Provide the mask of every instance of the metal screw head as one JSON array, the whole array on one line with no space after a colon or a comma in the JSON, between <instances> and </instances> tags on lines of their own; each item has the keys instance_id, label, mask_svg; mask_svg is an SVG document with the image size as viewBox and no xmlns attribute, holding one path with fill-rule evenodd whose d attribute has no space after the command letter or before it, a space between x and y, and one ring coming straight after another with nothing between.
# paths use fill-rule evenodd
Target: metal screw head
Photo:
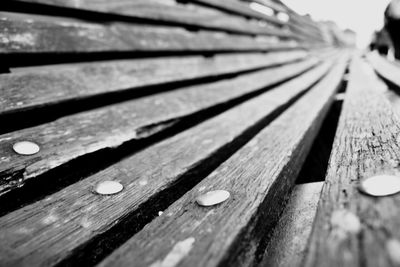
<instances>
[{"instance_id":1,"label":"metal screw head","mask_svg":"<svg viewBox=\"0 0 400 267\"><path fill-rule=\"evenodd\" d=\"M102 195L111 195L116 194L123 190L123 185L120 183L116 181L104 181L99 183L98 183L95 188L95 192Z\"/></svg>"},{"instance_id":2,"label":"metal screw head","mask_svg":"<svg viewBox=\"0 0 400 267\"><path fill-rule=\"evenodd\" d=\"M17 153L21 155L32 155L37 153L40 151L40 147L36 143L29 141L22 141L15 143L13 146L13 150Z\"/></svg>"},{"instance_id":3,"label":"metal screw head","mask_svg":"<svg viewBox=\"0 0 400 267\"><path fill-rule=\"evenodd\" d=\"M378 176L374 176L366 178L361 181L359 185L359 190L364 193L368 195L375 196L386 196L395 194L399 192L400 192L400 177L396 176L388 175L376 175Z\"/></svg>"},{"instance_id":4,"label":"metal screw head","mask_svg":"<svg viewBox=\"0 0 400 267\"><path fill-rule=\"evenodd\" d=\"M196 202L201 206L212 206L221 203L225 201L230 197L230 193L228 191L224 190L217 190L213 191L210 191L204 194L199 196L196 198Z\"/></svg>"}]
</instances>

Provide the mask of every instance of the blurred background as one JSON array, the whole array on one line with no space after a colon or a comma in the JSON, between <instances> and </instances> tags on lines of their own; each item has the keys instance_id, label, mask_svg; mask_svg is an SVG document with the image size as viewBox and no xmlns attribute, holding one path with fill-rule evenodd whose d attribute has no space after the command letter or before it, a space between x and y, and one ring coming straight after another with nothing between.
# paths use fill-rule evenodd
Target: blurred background
<instances>
[{"instance_id":1,"label":"blurred background","mask_svg":"<svg viewBox=\"0 0 400 267\"><path fill-rule=\"evenodd\" d=\"M283 0L281 1L301 15L310 15L312 19L319 21L333 21L342 29L350 29L356 32L357 36L356 43L359 48L364 48L368 46L375 31L380 30L384 25L384 12L390 1L391 0L337 0L333 1L329 0Z\"/></svg>"}]
</instances>

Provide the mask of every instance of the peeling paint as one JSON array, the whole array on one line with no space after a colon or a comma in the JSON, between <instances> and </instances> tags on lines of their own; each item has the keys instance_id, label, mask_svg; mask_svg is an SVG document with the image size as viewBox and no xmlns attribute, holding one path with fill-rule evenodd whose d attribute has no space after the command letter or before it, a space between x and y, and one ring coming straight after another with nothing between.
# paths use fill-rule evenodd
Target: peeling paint
<instances>
[{"instance_id":1,"label":"peeling paint","mask_svg":"<svg viewBox=\"0 0 400 267\"><path fill-rule=\"evenodd\" d=\"M150 265L150 267L173 267L177 265L191 250L195 241L195 238L191 237L186 239L175 244L171 251L170 251L162 261L159 260Z\"/></svg>"}]
</instances>

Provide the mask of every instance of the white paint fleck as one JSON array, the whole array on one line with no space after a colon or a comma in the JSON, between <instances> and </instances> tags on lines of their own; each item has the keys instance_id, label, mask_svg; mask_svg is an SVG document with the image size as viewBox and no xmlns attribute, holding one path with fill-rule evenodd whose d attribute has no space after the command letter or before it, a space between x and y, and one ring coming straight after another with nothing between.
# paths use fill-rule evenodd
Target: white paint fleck
<instances>
[{"instance_id":1,"label":"white paint fleck","mask_svg":"<svg viewBox=\"0 0 400 267\"><path fill-rule=\"evenodd\" d=\"M146 180L140 180L139 183L139 185L144 186L148 184L148 181Z\"/></svg>"},{"instance_id":2,"label":"white paint fleck","mask_svg":"<svg viewBox=\"0 0 400 267\"><path fill-rule=\"evenodd\" d=\"M206 188L206 186L202 186L197 190L200 192L204 191Z\"/></svg>"},{"instance_id":3,"label":"white paint fleck","mask_svg":"<svg viewBox=\"0 0 400 267\"><path fill-rule=\"evenodd\" d=\"M2 162L8 162L10 159L11 158L5 157L1 157L0 160Z\"/></svg>"},{"instance_id":4,"label":"white paint fleck","mask_svg":"<svg viewBox=\"0 0 400 267\"><path fill-rule=\"evenodd\" d=\"M57 221L58 219L58 217L52 213L51 212L48 216L43 219L43 223L46 224L51 224Z\"/></svg>"},{"instance_id":5,"label":"white paint fleck","mask_svg":"<svg viewBox=\"0 0 400 267\"><path fill-rule=\"evenodd\" d=\"M80 225L84 228L89 228L92 224L88 218L86 217L85 217L81 220Z\"/></svg>"},{"instance_id":6,"label":"white paint fleck","mask_svg":"<svg viewBox=\"0 0 400 267\"><path fill-rule=\"evenodd\" d=\"M173 267L177 265L184 257L188 255L188 254L192 248L195 241L195 238L191 237L186 239L175 244L173 248L172 249L162 261L159 260L150 265L150 267Z\"/></svg>"},{"instance_id":7,"label":"white paint fleck","mask_svg":"<svg viewBox=\"0 0 400 267\"><path fill-rule=\"evenodd\" d=\"M389 256L392 262L397 265L400 265L400 241L396 239L390 239L386 244L386 249Z\"/></svg>"},{"instance_id":8,"label":"white paint fleck","mask_svg":"<svg viewBox=\"0 0 400 267\"><path fill-rule=\"evenodd\" d=\"M5 138L0 138L0 142L5 141L11 140L13 138L11 137L3 137Z\"/></svg>"},{"instance_id":9,"label":"white paint fleck","mask_svg":"<svg viewBox=\"0 0 400 267\"><path fill-rule=\"evenodd\" d=\"M345 209L340 209L333 212L330 221L333 228L333 232L339 237L344 237L348 234L357 234L361 229L361 224L359 218L351 212Z\"/></svg>"},{"instance_id":10,"label":"white paint fleck","mask_svg":"<svg viewBox=\"0 0 400 267\"><path fill-rule=\"evenodd\" d=\"M202 144L205 145L213 143L213 140L211 139L206 139L202 141Z\"/></svg>"},{"instance_id":11,"label":"white paint fleck","mask_svg":"<svg viewBox=\"0 0 400 267\"><path fill-rule=\"evenodd\" d=\"M27 46L31 46L35 44L35 37L33 34L29 33L22 33L18 34L0 34L0 42L5 43L13 43L19 45Z\"/></svg>"}]
</instances>

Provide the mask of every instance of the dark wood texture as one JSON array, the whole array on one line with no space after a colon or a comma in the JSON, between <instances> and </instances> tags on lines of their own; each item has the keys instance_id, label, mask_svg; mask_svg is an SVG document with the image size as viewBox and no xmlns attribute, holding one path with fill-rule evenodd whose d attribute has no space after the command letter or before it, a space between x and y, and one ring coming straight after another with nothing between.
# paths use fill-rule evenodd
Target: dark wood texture
<instances>
[{"instance_id":1,"label":"dark wood texture","mask_svg":"<svg viewBox=\"0 0 400 267\"><path fill-rule=\"evenodd\" d=\"M112 93L168 83L188 80L198 78L210 77L281 64L304 58L307 54L303 51L288 51L263 54L259 53L219 55L209 58L201 56L173 57L163 58L108 61L90 63L55 65L28 68L12 69L10 74L0 74L0 92L1 96L0 107L0 115L51 105L70 100L77 100L100 94Z\"/></svg>"},{"instance_id":2,"label":"dark wood texture","mask_svg":"<svg viewBox=\"0 0 400 267\"><path fill-rule=\"evenodd\" d=\"M293 36L288 30L271 27L271 25L261 25L254 21L247 20L240 16L235 16L213 9L198 5L177 3L175 1L159 0L137 0L133 1L121 0L114 1L98 0L71 1L49 0L19 0L20 2L46 4L44 5L73 8L80 10L95 11L110 14L114 14L128 16L131 18L149 19L158 23L176 24L184 26L198 27L208 29L212 29L244 34L265 35L271 35L283 37L289 37Z\"/></svg>"},{"instance_id":3,"label":"dark wood texture","mask_svg":"<svg viewBox=\"0 0 400 267\"><path fill-rule=\"evenodd\" d=\"M125 266L133 262L138 266L162 266L172 259L176 262L173 266L247 266L254 262L258 244L271 226L276 223L282 207L282 202L293 184L315 136L332 100L333 96L345 69L345 64L342 59L323 80L268 126L258 133L255 137L181 198L172 205L161 215L107 258L100 266ZM217 206L209 207L199 207L193 200L207 190L227 189L232 195L229 200ZM180 246L186 249L179 250Z\"/></svg>"},{"instance_id":4,"label":"dark wood texture","mask_svg":"<svg viewBox=\"0 0 400 267\"><path fill-rule=\"evenodd\" d=\"M0 242L0 265L39 266L50 266L66 258L78 247L86 243L98 235L103 234L121 220L134 212L140 214L146 212L140 209L143 204L152 199L156 199L159 194L172 186L190 181L199 169L205 168L230 150L233 145L249 134L250 130L273 119L275 115L319 79L327 71L328 63L286 83L194 127L130 156L107 168L63 189L56 193L23 208L10 213L0 218L1 235ZM290 139L282 140L282 144L301 140L289 138L294 135L282 135L282 131L289 125L308 129L315 120L314 115L321 119L323 114L320 108L328 106L327 98L332 94L340 70L336 68L332 76L305 98L302 103L312 97L313 112L304 106L305 110L296 108L285 116L286 120L279 120L268 132L275 133L278 139L285 136ZM118 180L126 187L121 193L109 198L91 193L95 184L105 180ZM269 83L269 78L264 75L258 78L262 81L251 80L251 83ZM302 114L302 123L297 123L293 113ZM121 233L110 238L128 238ZM234 168L246 168L251 165L238 165ZM275 136L270 136L267 140L274 140ZM317 130L317 125L313 124L313 129ZM162 234L167 235L170 231L166 231ZM269 157L258 157L262 160ZM277 153L283 152L278 148ZM257 183L251 183L254 187Z\"/></svg>"},{"instance_id":5,"label":"dark wood texture","mask_svg":"<svg viewBox=\"0 0 400 267\"><path fill-rule=\"evenodd\" d=\"M399 266L399 247L400 231L399 204L400 198L398 194L393 196L376 198L361 194L357 189L358 182L364 178L381 174L399 175L398 167L400 163L399 142L400 125L399 118L385 96L387 89L386 85L375 75L371 67L357 56L351 64L349 82L328 168L325 185L322 192L315 222L310 241L305 266Z\"/></svg>"},{"instance_id":6,"label":"dark wood texture","mask_svg":"<svg viewBox=\"0 0 400 267\"><path fill-rule=\"evenodd\" d=\"M197 85L117 104L80 113L62 118L53 122L5 134L0 136L0 150L2 154L0 169L1 176L0 195L12 189L21 186L21 182L35 177L81 156L104 149L117 147L128 141L142 139L150 136L167 128L184 117L189 116L216 105L223 104L256 91L286 80L303 72L315 65L319 61L316 59L311 59L304 61L271 69L263 70L231 79L202 85ZM11 149L13 144L21 140L31 140L41 145L40 153L30 156L22 156L17 154Z\"/></svg>"},{"instance_id":7,"label":"dark wood texture","mask_svg":"<svg viewBox=\"0 0 400 267\"><path fill-rule=\"evenodd\" d=\"M311 232L313 223L315 216L318 203L323 185L323 182L315 182L296 186L291 194L288 202L283 213L280 217L278 225L275 227L274 232L269 242L262 261L259 266L280 267L287 267L300 266L303 259L308 240Z\"/></svg>"},{"instance_id":8,"label":"dark wood texture","mask_svg":"<svg viewBox=\"0 0 400 267\"><path fill-rule=\"evenodd\" d=\"M199 51L209 51L213 50L224 51L262 51L293 48L298 46L291 42L272 42L267 38L254 38L238 35L207 31L193 32L177 27L168 27L118 22L112 22L105 24L89 23L71 19L17 14L3 12L0 16L0 26L3 30L0 39L0 54L25 53L48 53L101 52L123 52Z\"/></svg>"}]
</instances>

